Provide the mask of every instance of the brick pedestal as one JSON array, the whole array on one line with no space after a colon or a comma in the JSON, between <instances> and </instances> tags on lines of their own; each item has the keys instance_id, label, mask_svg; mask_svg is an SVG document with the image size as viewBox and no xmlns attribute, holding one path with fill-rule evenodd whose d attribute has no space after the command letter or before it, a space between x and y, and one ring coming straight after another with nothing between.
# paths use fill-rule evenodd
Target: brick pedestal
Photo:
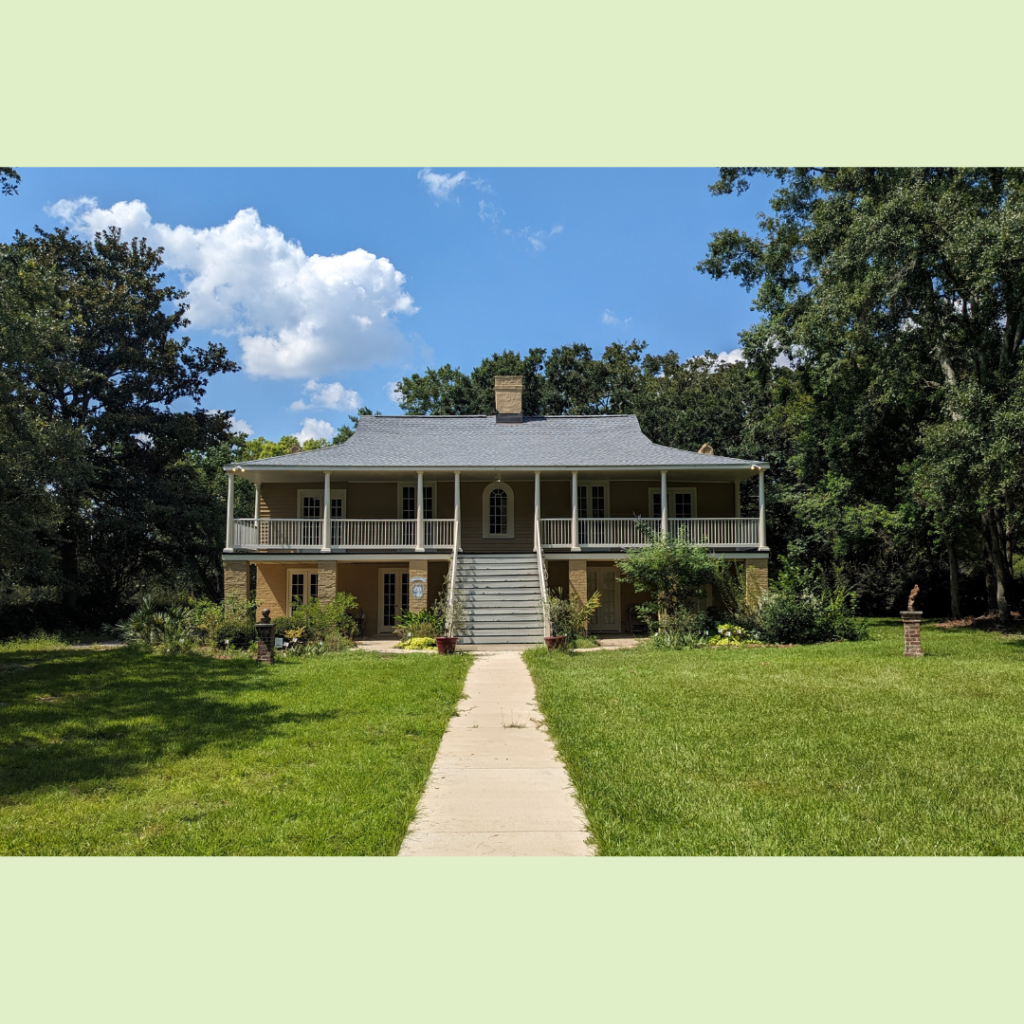
<instances>
[{"instance_id":1,"label":"brick pedestal","mask_svg":"<svg viewBox=\"0 0 1024 1024\"><path fill-rule=\"evenodd\" d=\"M904 656L923 656L921 644L920 631L921 620L923 613L918 611L904 611L900 613L903 620L905 643Z\"/></svg>"},{"instance_id":2,"label":"brick pedestal","mask_svg":"<svg viewBox=\"0 0 1024 1024\"><path fill-rule=\"evenodd\" d=\"M275 622L257 622L255 627L257 640L257 647L256 658L257 662L268 663L274 662L275 640Z\"/></svg>"}]
</instances>

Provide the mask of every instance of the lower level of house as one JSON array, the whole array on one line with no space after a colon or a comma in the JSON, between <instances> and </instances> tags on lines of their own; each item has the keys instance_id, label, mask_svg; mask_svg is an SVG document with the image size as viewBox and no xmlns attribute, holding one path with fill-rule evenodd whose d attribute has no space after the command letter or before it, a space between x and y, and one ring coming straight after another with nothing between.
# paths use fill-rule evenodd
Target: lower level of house
<instances>
[{"instance_id":1,"label":"lower level of house","mask_svg":"<svg viewBox=\"0 0 1024 1024\"><path fill-rule=\"evenodd\" d=\"M542 597L546 589L586 600L600 591L600 608L590 624L591 632L610 635L633 634L639 627L636 608L650 597L619 581L615 558L546 554L540 562L535 553L458 554L456 561L456 592L462 596L465 614L464 643L538 643L544 635ZM258 608L268 607L275 619L291 613L292 607L314 599L326 604L339 592L348 592L359 602L356 614L363 637L383 638L392 634L396 617L404 610L418 611L431 607L443 590L451 555L428 555L409 558L352 555L305 560L292 555L261 555L257 560L240 555L224 555L224 596L256 601ZM718 556L745 566L748 587L767 587L768 554L752 553L738 554L724 553ZM715 604L718 596L709 590L700 604Z\"/></svg>"}]
</instances>

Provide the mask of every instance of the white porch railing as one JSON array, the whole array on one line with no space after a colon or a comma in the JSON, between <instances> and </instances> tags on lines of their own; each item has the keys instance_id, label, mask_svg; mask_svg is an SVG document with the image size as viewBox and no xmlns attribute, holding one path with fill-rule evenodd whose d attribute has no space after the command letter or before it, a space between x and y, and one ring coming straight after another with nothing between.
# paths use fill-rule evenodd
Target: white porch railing
<instances>
[{"instance_id":1,"label":"white porch railing","mask_svg":"<svg viewBox=\"0 0 1024 1024\"><path fill-rule=\"evenodd\" d=\"M424 523L424 547L452 547L454 542L454 533L455 519L426 519Z\"/></svg>"},{"instance_id":2,"label":"white porch railing","mask_svg":"<svg viewBox=\"0 0 1024 1024\"><path fill-rule=\"evenodd\" d=\"M253 519L234 519L233 526L233 547L271 549L322 548L322 519ZM416 521L409 519L333 519L330 523L330 546L334 548L357 549L415 549L416 537ZM425 548L452 547L454 533L454 519L431 519L424 521L424 544Z\"/></svg>"},{"instance_id":3,"label":"white porch railing","mask_svg":"<svg viewBox=\"0 0 1024 1024\"><path fill-rule=\"evenodd\" d=\"M684 536L688 542L696 546L733 547L758 547L758 520L753 518L670 518L668 522L668 534L672 537ZM661 534L661 518L579 518L578 523L579 546L583 548L606 547L632 547L645 545L648 536ZM571 547L571 518L541 519L542 540L544 547Z\"/></svg>"},{"instance_id":4,"label":"white porch railing","mask_svg":"<svg viewBox=\"0 0 1024 1024\"><path fill-rule=\"evenodd\" d=\"M571 519L542 519L540 520L541 528L541 538L543 547L571 547Z\"/></svg>"},{"instance_id":5,"label":"white porch railing","mask_svg":"<svg viewBox=\"0 0 1024 1024\"><path fill-rule=\"evenodd\" d=\"M322 549L322 519L253 519L233 520L233 548L290 549ZM411 519L335 519L330 521L330 547L351 550L416 550L416 521ZM758 547L758 518L674 518L668 520L668 534L673 537L683 535L692 545L713 547ZM660 534L661 520L657 518L579 518L578 523L579 546L583 549L636 547L647 543L647 536ZM423 522L423 544L426 549L451 549L455 538L455 519L428 519ZM547 548L571 548L571 518L549 518L540 520L541 546Z\"/></svg>"}]
</instances>

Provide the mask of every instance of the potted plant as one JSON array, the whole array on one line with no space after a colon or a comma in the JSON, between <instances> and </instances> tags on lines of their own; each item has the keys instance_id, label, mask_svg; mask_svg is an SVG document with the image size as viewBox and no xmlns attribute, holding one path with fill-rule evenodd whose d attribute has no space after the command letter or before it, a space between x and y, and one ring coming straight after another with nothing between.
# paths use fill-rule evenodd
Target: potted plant
<instances>
[{"instance_id":1,"label":"potted plant","mask_svg":"<svg viewBox=\"0 0 1024 1024\"><path fill-rule=\"evenodd\" d=\"M569 599L563 598L561 588L551 591L548 600L548 609L552 635L545 637L546 647L550 650L563 650L572 648L579 637L586 632L588 620L594 616L600 606L600 593L596 592L585 604L578 595L574 595Z\"/></svg>"},{"instance_id":2,"label":"potted plant","mask_svg":"<svg viewBox=\"0 0 1024 1024\"><path fill-rule=\"evenodd\" d=\"M438 654L454 654L461 633L465 627L465 602L462 593L456 589L450 604L448 596L450 583L449 577L446 577L444 586L434 605L433 612L445 633L435 637Z\"/></svg>"}]
</instances>

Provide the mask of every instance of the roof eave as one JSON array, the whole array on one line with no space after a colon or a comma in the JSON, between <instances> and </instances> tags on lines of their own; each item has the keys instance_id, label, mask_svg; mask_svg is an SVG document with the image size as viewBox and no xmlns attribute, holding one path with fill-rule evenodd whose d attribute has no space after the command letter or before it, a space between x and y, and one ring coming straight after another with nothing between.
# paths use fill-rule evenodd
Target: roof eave
<instances>
[{"instance_id":1,"label":"roof eave","mask_svg":"<svg viewBox=\"0 0 1024 1024\"><path fill-rule=\"evenodd\" d=\"M243 471L258 469L316 472L364 472L371 471L404 473L408 472L441 473L490 471L537 472L564 471L611 472L627 470L675 471L688 470L739 470L749 466L751 470L770 469L770 464L756 460L737 460L730 464L684 463L673 464L657 463L648 464L640 462L627 464L562 466L548 465L488 465L432 466L419 464L366 466L362 465L325 465L321 464L273 465L263 462L251 462L227 464L222 467L224 472Z\"/></svg>"}]
</instances>

